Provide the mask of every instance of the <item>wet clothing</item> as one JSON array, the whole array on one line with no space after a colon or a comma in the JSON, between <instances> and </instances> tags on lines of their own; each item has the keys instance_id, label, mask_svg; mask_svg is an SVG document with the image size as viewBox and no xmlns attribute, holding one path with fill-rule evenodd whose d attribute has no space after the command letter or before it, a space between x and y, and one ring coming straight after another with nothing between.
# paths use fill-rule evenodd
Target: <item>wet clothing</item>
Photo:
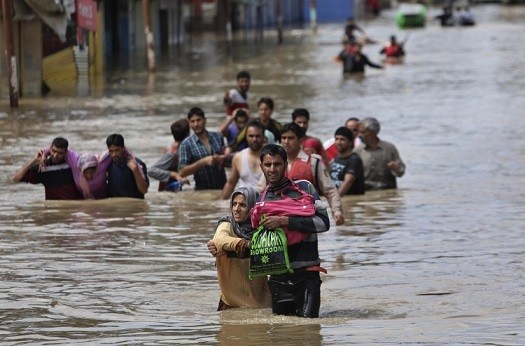
<instances>
[{"instance_id":1,"label":"wet clothing","mask_svg":"<svg viewBox=\"0 0 525 346\"><path fill-rule=\"evenodd\" d=\"M239 179L236 187L256 187L262 176L262 171L259 167L258 172L252 172L250 167L249 160L249 155L250 148L246 148L239 153L241 160L241 166L239 172Z\"/></svg>"},{"instance_id":2,"label":"wet clothing","mask_svg":"<svg viewBox=\"0 0 525 346\"><path fill-rule=\"evenodd\" d=\"M131 169L127 167L127 161L124 156L118 163L112 162L107 171L108 190L107 197L126 197L144 199L144 195L139 190L136 183L134 175ZM144 178L149 185L149 181L147 173L147 168L144 162L135 157L135 159L140 167Z\"/></svg>"},{"instance_id":3,"label":"wet clothing","mask_svg":"<svg viewBox=\"0 0 525 346\"><path fill-rule=\"evenodd\" d=\"M82 155L70 149L68 149L66 153L66 161L72 169L73 177L78 189L82 194L85 199L102 199L107 197L107 180L106 182L107 169L112 162L111 158L107 152L98 156L91 154L86 154ZM88 181L84 178L83 173L85 169L90 167L96 167L96 171L92 178ZM88 157L97 161L92 164L86 161L85 157Z\"/></svg>"},{"instance_id":4,"label":"wet clothing","mask_svg":"<svg viewBox=\"0 0 525 346\"><path fill-rule=\"evenodd\" d=\"M304 179L310 181L314 186L318 193L326 198L331 208L333 213L338 212L342 212L342 203L336 187L335 187L334 183L330 177L327 169L324 164L321 156L316 154L307 155L302 149L297 156L296 160L292 163L289 162L288 167L288 172L287 177L294 180L297 179ZM301 174L301 170L295 170L294 165L304 165L305 162L309 162L310 168L310 172L302 171L305 175ZM308 179L313 176L312 180Z\"/></svg>"},{"instance_id":5,"label":"wet clothing","mask_svg":"<svg viewBox=\"0 0 525 346\"><path fill-rule=\"evenodd\" d=\"M149 176L159 181L158 191L164 191L165 187L170 183L176 179L171 179L170 172L178 172L179 156L179 148L175 152L171 151L165 154L156 162L150 168L148 172Z\"/></svg>"},{"instance_id":6,"label":"wet clothing","mask_svg":"<svg viewBox=\"0 0 525 346\"><path fill-rule=\"evenodd\" d=\"M310 182L304 180L294 181L303 190L315 197L316 214L312 217L289 217L288 227L309 234L302 241L288 246L288 253L291 267L295 272L277 275L270 275L269 282L272 298L272 309L275 314L292 315L302 317L318 317L320 302L320 289L321 281L319 277L319 272L315 270L311 271L307 268L317 268L320 264L318 249L317 233L328 231L330 224L327 212L314 187ZM273 189L269 187L264 200L276 200L281 199L281 190L292 182L287 178L284 183ZM291 196L298 193L291 188L285 191Z\"/></svg>"},{"instance_id":7,"label":"wet clothing","mask_svg":"<svg viewBox=\"0 0 525 346\"><path fill-rule=\"evenodd\" d=\"M180 144L180 154L178 171L181 171L184 166L189 165L207 156L215 154L222 154L224 147L224 137L220 133L212 131L207 131L209 137L210 149L209 151L194 132ZM226 173L223 166L215 165L202 167L194 173L195 186L195 190L216 189L222 189L226 182Z\"/></svg>"},{"instance_id":8,"label":"wet clothing","mask_svg":"<svg viewBox=\"0 0 525 346\"><path fill-rule=\"evenodd\" d=\"M234 110L238 108L244 108L249 109L248 101L248 97L246 92L242 93L237 89L232 89L227 92L225 96L224 101L226 108L226 115L232 115Z\"/></svg>"},{"instance_id":9,"label":"wet clothing","mask_svg":"<svg viewBox=\"0 0 525 346\"><path fill-rule=\"evenodd\" d=\"M380 52L380 54L385 54L386 57L394 57L399 58L404 56L405 54L404 50L402 45L396 44L389 44L389 45L383 48Z\"/></svg>"},{"instance_id":10,"label":"wet clothing","mask_svg":"<svg viewBox=\"0 0 525 346\"><path fill-rule=\"evenodd\" d=\"M434 18L439 20L441 26L454 26L455 24L455 19L451 10L449 9L444 9L442 14L435 16Z\"/></svg>"},{"instance_id":11,"label":"wet clothing","mask_svg":"<svg viewBox=\"0 0 525 346\"><path fill-rule=\"evenodd\" d=\"M363 163L360 157L356 153L352 153L350 156L343 158L339 156L335 157L331 164L331 177L334 182L335 186L339 189L343 182L346 174L352 174L355 178L350 188L346 193L348 195L356 195L365 193L364 176L364 172Z\"/></svg>"},{"instance_id":12,"label":"wet clothing","mask_svg":"<svg viewBox=\"0 0 525 346\"><path fill-rule=\"evenodd\" d=\"M280 143L281 139L281 135L282 129L283 127L281 123L277 121L272 118L270 118L270 122L269 122L268 126L265 126L266 130L269 130L274 135L275 139L276 142Z\"/></svg>"},{"instance_id":13,"label":"wet clothing","mask_svg":"<svg viewBox=\"0 0 525 346\"><path fill-rule=\"evenodd\" d=\"M221 291L221 301L229 307L239 307L266 308L271 306L271 301L270 292L267 281L267 277L255 278L251 280L248 277L249 267L250 261L249 257L245 258L239 258L231 254L236 248L241 240L233 231L231 223L227 222L221 222L217 227L213 241L218 250L223 251L229 251L228 255L216 256L216 265L217 275Z\"/></svg>"},{"instance_id":14,"label":"wet clothing","mask_svg":"<svg viewBox=\"0 0 525 346\"><path fill-rule=\"evenodd\" d=\"M270 118L270 120L269 125L264 129L269 131L274 135L274 139L275 141L280 143L282 127L281 123ZM235 143L239 143L239 145L243 145L242 149L246 148L248 146L246 140L246 130L248 129L244 128L238 135L235 139ZM235 151L239 151L236 147L235 149L234 147ZM256 120L260 122L260 121L261 120L257 119Z\"/></svg>"},{"instance_id":15,"label":"wet clothing","mask_svg":"<svg viewBox=\"0 0 525 346\"><path fill-rule=\"evenodd\" d=\"M278 275L270 276L268 284L272 293L272 311L274 314L296 316L310 318L318 318L320 306L320 288L322 282L318 271L313 271L297 270L292 273L287 275L287 280L282 280Z\"/></svg>"},{"instance_id":16,"label":"wet clothing","mask_svg":"<svg viewBox=\"0 0 525 346\"><path fill-rule=\"evenodd\" d=\"M404 175L406 168L405 164L403 163L396 148L392 143L380 140L379 141L378 146L375 150L369 146L362 144L355 148L354 152L360 156L363 162L365 182L365 190L380 189L397 188L396 177L400 177ZM387 166L387 162L394 161L399 163L401 167L397 172L391 171Z\"/></svg>"},{"instance_id":17,"label":"wet clothing","mask_svg":"<svg viewBox=\"0 0 525 346\"><path fill-rule=\"evenodd\" d=\"M240 151L248 146L246 139L246 129L239 130L235 121L228 126L226 138L229 147L231 148L232 152L236 152Z\"/></svg>"},{"instance_id":18,"label":"wet clothing","mask_svg":"<svg viewBox=\"0 0 525 346\"><path fill-rule=\"evenodd\" d=\"M338 56L339 60L343 61L343 73L361 73L365 72L365 66L369 66L373 68L380 69L383 67L378 64L371 62L365 54L359 53L354 54L350 54L344 49Z\"/></svg>"},{"instance_id":19,"label":"wet clothing","mask_svg":"<svg viewBox=\"0 0 525 346\"><path fill-rule=\"evenodd\" d=\"M82 200L83 196L76 186L70 166L65 162L54 164L50 158L46 163L45 170L39 171L39 164L33 165L27 172L21 180L27 183L44 185L45 189L45 200Z\"/></svg>"},{"instance_id":20,"label":"wet clothing","mask_svg":"<svg viewBox=\"0 0 525 346\"><path fill-rule=\"evenodd\" d=\"M298 158L293 161L290 165L290 167L287 172L287 177L292 180L297 180L302 179L311 182L319 193L319 188L316 177L317 173L315 167L318 164L316 159L312 160L312 156L308 155L305 160ZM311 164L314 163L314 165Z\"/></svg>"},{"instance_id":21,"label":"wet clothing","mask_svg":"<svg viewBox=\"0 0 525 346\"><path fill-rule=\"evenodd\" d=\"M221 297L218 310L224 310L229 308L240 307L265 308L271 306L271 298L266 276L250 280L248 275L250 262L248 246L252 236L255 231L250 222L250 214L248 213L243 221L237 222L233 215L233 200L236 195L244 195L244 201L248 210L252 209L258 196L255 190L251 187L243 187L235 189L230 198L230 211L229 215L222 217L219 221L212 241L215 245L219 253L226 253L226 255L218 255L216 258L216 265L218 281L221 288Z\"/></svg>"}]
</instances>

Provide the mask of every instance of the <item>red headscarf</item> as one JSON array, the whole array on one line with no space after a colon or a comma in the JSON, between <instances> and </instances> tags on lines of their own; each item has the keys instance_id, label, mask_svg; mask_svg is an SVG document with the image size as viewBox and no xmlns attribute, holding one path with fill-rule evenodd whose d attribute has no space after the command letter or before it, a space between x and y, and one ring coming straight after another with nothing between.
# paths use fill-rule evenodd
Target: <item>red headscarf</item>
<instances>
[{"instance_id":1,"label":"red headscarf","mask_svg":"<svg viewBox=\"0 0 525 346\"><path fill-rule=\"evenodd\" d=\"M327 156L322 144L318 139L314 138L307 138L303 143L303 149L308 148L314 149L314 153L318 154L319 155L323 158L323 161L327 167L329 163Z\"/></svg>"}]
</instances>

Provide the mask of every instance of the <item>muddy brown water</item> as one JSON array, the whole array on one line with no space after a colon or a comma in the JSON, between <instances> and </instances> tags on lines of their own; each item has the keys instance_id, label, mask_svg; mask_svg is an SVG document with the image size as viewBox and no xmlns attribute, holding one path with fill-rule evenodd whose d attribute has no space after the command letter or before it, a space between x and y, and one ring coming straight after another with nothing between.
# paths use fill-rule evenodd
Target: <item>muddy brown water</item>
<instances>
[{"instance_id":1,"label":"muddy brown water","mask_svg":"<svg viewBox=\"0 0 525 346\"><path fill-rule=\"evenodd\" d=\"M400 30L394 26L393 12L385 11L380 18L361 23L371 38L386 40L392 32L403 38L408 35L406 63L381 70L368 69L364 77L343 79L340 66L331 59L339 52L343 25L321 25L316 36L305 30L288 31L283 46L276 46L272 38L254 45L249 39L236 42L233 56L227 56L223 47L212 40L194 42L173 56L160 57L159 71L150 83L139 62L134 69L115 69L105 84L86 96L51 95L41 100L23 100L17 112L3 105L0 114L0 340L3 345L28 344L218 344L231 345L462 344L524 345L524 322L525 182L525 92L525 39L525 7L490 4L472 8L479 24L469 28L442 28L430 20L424 29ZM398 181L399 189L343 198L346 223L320 236L320 254L329 274L323 275L321 318L312 320L272 315L269 309L239 309L216 313L219 294L212 257L207 253L205 243L212 236L217 219L228 211L218 191L159 193L154 179L144 201L125 199L73 202L45 202L42 186L10 183L9 176L55 136L64 135L78 151L102 151L107 134L121 132L130 148L150 166L170 142L169 125L197 104L207 111L209 128L217 128L222 118L221 98L240 68L250 70L253 80L250 96L253 112L257 98L270 95L276 102L275 118L286 123L294 107L307 107L313 116L309 132L325 140L350 116L376 116L382 124L381 137L396 144L407 167L407 174ZM372 60L379 61L379 45L366 45L364 51Z\"/></svg>"}]
</instances>

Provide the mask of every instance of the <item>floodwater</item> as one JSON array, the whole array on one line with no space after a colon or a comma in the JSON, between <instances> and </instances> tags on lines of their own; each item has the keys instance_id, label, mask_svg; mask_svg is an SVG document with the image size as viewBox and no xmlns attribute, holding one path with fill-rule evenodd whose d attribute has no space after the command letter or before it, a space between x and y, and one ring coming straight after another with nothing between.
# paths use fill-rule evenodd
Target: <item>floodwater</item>
<instances>
[{"instance_id":1,"label":"floodwater","mask_svg":"<svg viewBox=\"0 0 525 346\"><path fill-rule=\"evenodd\" d=\"M228 345L465 344L524 345L525 163L525 64L525 6L475 5L474 10L479 25L467 28L442 28L430 21L426 28L401 31L394 25L393 12L384 12L380 18L361 23L371 38L386 40L391 33L408 38L406 63L381 70L368 69L364 78L342 79L340 66L331 59L340 49L342 25L321 26L316 36L306 29L286 32L284 45L276 46L272 37L256 46L249 37L233 46L233 56L226 57L224 48L211 40L198 40L161 60L156 78L148 80L139 62L135 70L121 68L112 73L106 85L83 97L52 95L42 100L21 100L20 110L12 111L4 104L0 114L0 344L219 344ZM400 189L344 198L346 223L320 236L320 254L329 274L323 275L321 317L313 320L272 315L269 309L239 309L216 313L219 294L212 258L204 245L212 235L217 219L227 212L227 202L218 201L219 191L159 193L154 180L144 201L124 199L74 202L44 202L43 186L10 183L9 176L56 136L66 136L75 150L101 152L108 133L121 132L128 146L150 166L170 142L169 125L197 104L207 112L209 128L216 128L221 120L223 91L234 85L235 73L243 68L253 75L252 106L260 96L272 96L276 102L275 118L287 122L294 107L306 107L312 112L311 134L327 140L348 116L376 116L382 124L381 138L394 142L407 166L407 174L397 182ZM363 51L377 62L380 45L368 45Z\"/></svg>"}]
</instances>

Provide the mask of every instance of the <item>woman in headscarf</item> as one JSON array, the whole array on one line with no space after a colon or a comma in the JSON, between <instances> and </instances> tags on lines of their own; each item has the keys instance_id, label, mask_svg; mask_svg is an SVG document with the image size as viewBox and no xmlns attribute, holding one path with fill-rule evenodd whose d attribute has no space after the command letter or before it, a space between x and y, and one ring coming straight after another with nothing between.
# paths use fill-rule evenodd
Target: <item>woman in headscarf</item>
<instances>
[{"instance_id":1,"label":"woman in headscarf","mask_svg":"<svg viewBox=\"0 0 525 346\"><path fill-rule=\"evenodd\" d=\"M111 158L106 154L99 159L96 155L89 153L78 155L76 167L73 167L73 162L75 162L75 156L71 157L72 162L70 165L72 168L73 176L77 186L82 193L85 199L100 199L106 197L107 184L106 179L106 172L108 167L111 162ZM69 160L66 155L66 161Z\"/></svg>"},{"instance_id":2,"label":"woman in headscarf","mask_svg":"<svg viewBox=\"0 0 525 346\"><path fill-rule=\"evenodd\" d=\"M89 153L81 154L71 149L67 149L65 159L66 163L70 166L75 184L77 188L82 194L85 199L99 199L106 198L107 183L106 180L106 172L112 161L107 151L105 153L97 155ZM50 152L50 148L48 148L43 150L46 155ZM41 161L41 169L45 169L45 163Z\"/></svg>"},{"instance_id":3,"label":"woman in headscarf","mask_svg":"<svg viewBox=\"0 0 525 346\"><path fill-rule=\"evenodd\" d=\"M326 167L330 167L329 164L329 160L321 142L315 138L311 137L303 141L302 148L305 153L309 155L314 154L320 155L321 156Z\"/></svg>"},{"instance_id":4,"label":"woman in headscarf","mask_svg":"<svg viewBox=\"0 0 525 346\"><path fill-rule=\"evenodd\" d=\"M255 230L251 226L249 214L256 201L257 193L252 187L240 187L233 192L230 199L230 213L219 220L214 237L211 242L216 246L218 253L216 257L216 270L221 292L218 311L239 307L262 308L271 307L271 297L266 277L250 279L248 277L250 259L249 258L249 249L251 237Z\"/></svg>"}]
</instances>

